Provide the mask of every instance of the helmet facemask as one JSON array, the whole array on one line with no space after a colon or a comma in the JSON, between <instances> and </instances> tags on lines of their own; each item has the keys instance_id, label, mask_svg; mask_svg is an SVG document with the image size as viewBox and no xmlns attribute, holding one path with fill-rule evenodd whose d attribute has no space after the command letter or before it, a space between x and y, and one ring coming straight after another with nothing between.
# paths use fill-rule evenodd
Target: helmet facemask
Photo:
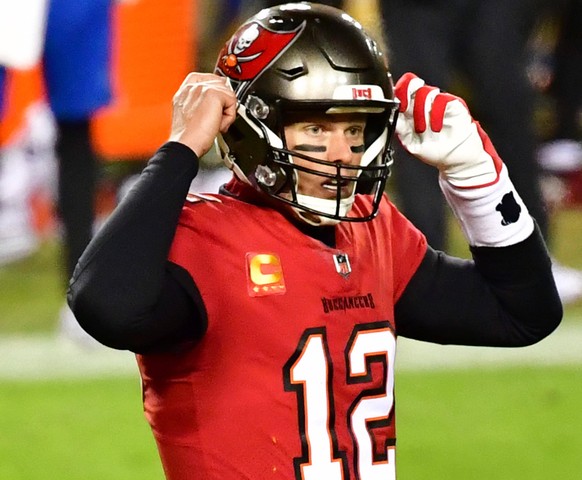
<instances>
[{"instance_id":1,"label":"helmet facemask","mask_svg":"<svg viewBox=\"0 0 582 480\"><path fill-rule=\"evenodd\" d=\"M255 132L256 138L254 144L257 152L264 152L264 161L259 164L246 176L239 167L237 175L237 162L222 139L219 144L222 156L227 158L226 162L239 178L291 207L296 217L312 225L329 225L343 221L358 222L374 218L389 175L392 162L392 151L390 145L399 108L396 102L386 102L380 106L355 105L338 102L328 105L329 101L289 105L284 101L277 102L276 120L272 128L266 125L265 120L256 117L257 109L252 107L259 101L253 97L249 103L251 108L239 106L237 122L243 122ZM354 165L320 159L306 152L293 150L287 143L284 132L285 120L291 115L294 119L309 118L315 112L325 112L332 121L337 114L363 113L367 116L360 164ZM338 187L334 199L302 194L302 179L306 174L334 182ZM349 215L356 194L373 195L372 209L359 215ZM350 189L350 194L346 196L345 191ZM259 112L267 112L262 107Z\"/></svg>"}]
</instances>

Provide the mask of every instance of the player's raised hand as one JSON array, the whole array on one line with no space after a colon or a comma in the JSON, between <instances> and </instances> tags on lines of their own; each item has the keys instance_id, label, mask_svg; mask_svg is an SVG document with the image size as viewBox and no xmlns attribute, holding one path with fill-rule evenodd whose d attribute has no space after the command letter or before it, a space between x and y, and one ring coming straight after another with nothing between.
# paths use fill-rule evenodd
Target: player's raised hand
<instances>
[{"instance_id":1,"label":"player's raised hand","mask_svg":"<svg viewBox=\"0 0 582 480\"><path fill-rule=\"evenodd\" d=\"M188 146L200 157L206 153L212 145L217 134L226 132L236 117L236 109L237 99L227 79L217 75L206 73L189 73L173 98L173 110L171 134L169 140L179 142Z\"/></svg>"},{"instance_id":2,"label":"player's raised hand","mask_svg":"<svg viewBox=\"0 0 582 480\"><path fill-rule=\"evenodd\" d=\"M396 84L395 93L401 103L396 132L403 147L422 161L437 168L450 184L462 188L477 188L493 184L498 180L502 162L486 133L472 117L465 103L461 98L441 91L435 87L425 85L425 81L411 73L405 73Z\"/></svg>"}]
</instances>

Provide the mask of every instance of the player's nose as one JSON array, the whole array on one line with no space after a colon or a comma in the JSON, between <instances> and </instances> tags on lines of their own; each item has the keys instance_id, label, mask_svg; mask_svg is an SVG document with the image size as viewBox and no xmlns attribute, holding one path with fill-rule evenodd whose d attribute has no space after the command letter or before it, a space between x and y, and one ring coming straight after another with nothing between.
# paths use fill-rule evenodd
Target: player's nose
<instances>
[{"instance_id":1,"label":"player's nose","mask_svg":"<svg viewBox=\"0 0 582 480\"><path fill-rule=\"evenodd\" d=\"M352 164L354 156L349 140L343 132L336 132L331 136L328 148L328 161L337 163Z\"/></svg>"}]
</instances>

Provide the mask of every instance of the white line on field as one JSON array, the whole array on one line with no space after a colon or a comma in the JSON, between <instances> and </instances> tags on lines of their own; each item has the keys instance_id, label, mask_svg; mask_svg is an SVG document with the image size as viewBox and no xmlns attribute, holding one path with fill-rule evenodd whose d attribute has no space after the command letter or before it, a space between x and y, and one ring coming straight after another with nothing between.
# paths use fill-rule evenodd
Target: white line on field
<instances>
[{"instance_id":1,"label":"white line on field","mask_svg":"<svg viewBox=\"0 0 582 480\"><path fill-rule=\"evenodd\" d=\"M56 335L40 335L36 336L10 336L0 337L0 379L20 379L24 380L37 379L70 378L87 378L138 375L137 367L134 355L130 352L113 350L95 343L77 343L70 339Z\"/></svg>"},{"instance_id":2,"label":"white line on field","mask_svg":"<svg viewBox=\"0 0 582 480\"><path fill-rule=\"evenodd\" d=\"M458 369L481 367L493 367L527 365L531 366L540 365L582 365L582 325L562 325L548 337L535 345L519 348L465 347L461 346L439 345L414 341L399 337L397 351L397 370Z\"/></svg>"},{"instance_id":3,"label":"white line on field","mask_svg":"<svg viewBox=\"0 0 582 480\"><path fill-rule=\"evenodd\" d=\"M0 379L10 379L14 380L84 378L131 376L139 377L134 356L131 352L113 350L96 344L84 345L56 335L37 336L10 336L0 337ZM574 325L563 325L549 337L534 346L512 349L473 347L445 346L413 341L403 338L398 339L397 371L480 368L525 365L580 365L582 370L582 326Z\"/></svg>"}]
</instances>

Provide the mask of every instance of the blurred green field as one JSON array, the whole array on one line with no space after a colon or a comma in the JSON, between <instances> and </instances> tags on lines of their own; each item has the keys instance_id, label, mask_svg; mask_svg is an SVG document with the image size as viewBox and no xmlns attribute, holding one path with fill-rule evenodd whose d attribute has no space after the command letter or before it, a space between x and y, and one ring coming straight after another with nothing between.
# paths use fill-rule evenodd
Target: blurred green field
<instances>
[{"instance_id":1,"label":"blurred green field","mask_svg":"<svg viewBox=\"0 0 582 480\"><path fill-rule=\"evenodd\" d=\"M582 364L515 366L437 370L397 370L396 388L399 436L397 457L399 478L419 480L497 480L546 479L576 480L582 478ZM163 478L152 435L142 413L137 370L135 375L122 374L105 378L32 380L23 378L18 380L0 380L0 479L17 480L65 479L70 480L151 480ZM55 241L49 241L32 257L0 269L0 336L55 333L58 312L65 299L58 266L58 247ZM556 220L557 234L553 249L555 257L563 263L582 269L582 212L565 210ZM582 302L566 307L565 325L582 325ZM453 231L453 253L467 255L458 231Z\"/></svg>"},{"instance_id":2,"label":"blurred green field","mask_svg":"<svg viewBox=\"0 0 582 480\"><path fill-rule=\"evenodd\" d=\"M582 478L582 431L582 413L580 407L582 399L582 373L579 365L568 367L542 367L436 372L408 372L397 375L398 447L397 460L400 478L419 480L486 480L545 480L550 479L573 480Z\"/></svg>"},{"instance_id":3,"label":"blurred green field","mask_svg":"<svg viewBox=\"0 0 582 480\"><path fill-rule=\"evenodd\" d=\"M561 367L484 369L431 372L402 372L397 375L398 445L397 461L399 478L419 480L545 480L549 479L576 480L582 478L582 434L579 427L582 423L582 384L579 366ZM37 382L0 382L0 478L14 480L66 479L71 480L151 480L163 478L153 440L141 410L139 386L135 378Z\"/></svg>"},{"instance_id":4,"label":"blurred green field","mask_svg":"<svg viewBox=\"0 0 582 480\"><path fill-rule=\"evenodd\" d=\"M128 480L132 479L151 480L163 478L153 439L141 412L139 383L136 378L42 381L23 382L19 381L0 382L0 433L0 478L8 480L45 480L52 479L75 480Z\"/></svg>"}]
</instances>

